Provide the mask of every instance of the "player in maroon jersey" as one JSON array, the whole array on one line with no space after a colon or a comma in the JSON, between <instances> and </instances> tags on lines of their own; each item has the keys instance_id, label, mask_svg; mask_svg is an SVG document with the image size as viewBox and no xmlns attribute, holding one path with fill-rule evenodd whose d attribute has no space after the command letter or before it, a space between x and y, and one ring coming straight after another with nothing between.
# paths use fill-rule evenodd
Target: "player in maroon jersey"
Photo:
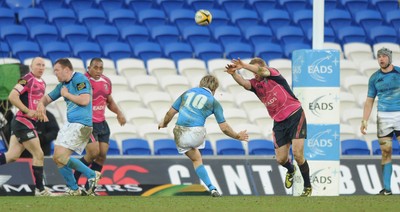
<instances>
[{"instance_id":1,"label":"player in maroon jersey","mask_svg":"<svg viewBox=\"0 0 400 212\"><path fill-rule=\"evenodd\" d=\"M93 135L96 141L95 143L89 142L86 148L86 155L80 159L85 164L89 166L91 165L91 169L101 172L101 171L106 159L106 155L109 147L110 130L105 118L105 110L108 108L117 115L117 120L122 127L126 122L125 116L120 110L112 97L112 84L109 78L103 75L103 61L99 58L93 58L89 64L88 71L84 74L89 79L93 89L92 109L93 111ZM76 171L74 175L77 182L78 182L81 172Z\"/></svg>"},{"instance_id":2,"label":"player in maroon jersey","mask_svg":"<svg viewBox=\"0 0 400 212\"><path fill-rule=\"evenodd\" d=\"M301 196L311 196L312 190L309 173L309 167L307 162L304 157L304 141L307 135L306 118L300 102L293 93L284 77L275 69L267 66L264 60L260 58L253 58L248 64L239 59L233 59L231 64L226 65L226 72L230 74L236 82L247 90L254 92L261 101L266 107L270 116L274 119L273 134L276 158L277 162L288 170L286 175L285 184L285 188L291 188L293 184L293 178L296 170L289 160L289 154L290 146L292 145L294 158L299 166L304 182L304 189ZM245 79L235 71L244 68L254 73L254 78L249 80Z\"/></svg>"},{"instance_id":3,"label":"player in maroon jersey","mask_svg":"<svg viewBox=\"0 0 400 212\"><path fill-rule=\"evenodd\" d=\"M45 92L46 84L41 78L45 70L45 63L43 59L39 57L37 57L32 60L30 67L31 71L20 79L18 81L9 95L9 100L18 110L11 124L11 135L9 149L6 153L2 154L0 152L0 165L13 162L17 160L26 148L31 153L32 157L32 169L36 187L35 192L35 196L52 196L53 194L43 186L43 176L44 154L41 148L39 138L36 129L37 118L36 113L37 105L40 99L44 96Z\"/></svg>"}]
</instances>

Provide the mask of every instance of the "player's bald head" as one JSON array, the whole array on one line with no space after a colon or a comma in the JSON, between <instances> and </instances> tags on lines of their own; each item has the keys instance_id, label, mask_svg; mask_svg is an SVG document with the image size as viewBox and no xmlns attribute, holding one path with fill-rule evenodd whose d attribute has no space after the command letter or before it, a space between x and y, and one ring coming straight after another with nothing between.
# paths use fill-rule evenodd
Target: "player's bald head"
<instances>
[{"instance_id":1,"label":"player's bald head","mask_svg":"<svg viewBox=\"0 0 400 212\"><path fill-rule=\"evenodd\" d=\"M32 67L35 63L39 62L44 63L44 59L41 57L34 57L36 58L32 59L31 64Z\"/></svg>"}]
</instances>

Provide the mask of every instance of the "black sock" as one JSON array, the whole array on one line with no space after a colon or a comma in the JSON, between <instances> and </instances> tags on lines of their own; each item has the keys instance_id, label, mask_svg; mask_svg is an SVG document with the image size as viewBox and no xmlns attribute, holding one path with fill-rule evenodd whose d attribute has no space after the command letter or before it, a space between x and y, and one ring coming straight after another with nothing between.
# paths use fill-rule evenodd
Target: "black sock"
<instances>
[{"instance_id":1,"label":"black sock","mask_svg":"<svg viewBox=\"0 0 400 212\"><path fill-rule=\"evenodd\" d=\"M306 159L305 162L301 165L299 165L300 170L304 181L304 187L311 187L309 172L309 167Z\"/></svg>"},{"instance_id":2,"label":"black sock","mask_svg":"<svg viewBox=\"0 0 400 212\"><path fill-rule=\"evenodd\" d=\"M80 177L82 173L76 170L75 169L74 176L74 177L77 183L78 183ZM80 161L85 164L85 165L89 167L90 163L87 162L84 158L83 156L81 159L80 157Z\"/></svg>"},{"instance_id":3,"label":"black sock","mask_svg":"<svg viewBox=\"0 0 400 212\"><path fill-rule=\"evenodd\" d=\"M285 164L281 165L287 169L289 173L293 173L294 171L294 167L292 163L291 163L289 159Z\"/></svg>"},{"instance_id":4,"label":"black sock","mask_svg":"<svg viewBox=\"0 0 400 212\"><path fill-rule=\"evenodd\" d=\"M40 191L43 191L44 190L43 179L43 166L32 166L33 173L34 175L36 188Z\"/></svg>"},{"instance_id":5,"label":"black sock","mask_svg":"<svg viewBox=\"0 0 400 212\"><path fill-rule=\"evenodd\" d=\"M95 171L101 172L101 171L103 167L103 166L99 164L94 161L93 163L92 161L91 169ZM88 182L86 182L85 187L87 190L89 187Z\"/></svg>"},{"instance_id":6,"label":"black sock","mask_svg":"<svg viewBox=\"0 0 400 212\"><path fill-rule=\"evenodd\" d=\"M0 165L2 165L6 164L6 160L5 153L0 153Z\"/></svg>"}]
</instances>

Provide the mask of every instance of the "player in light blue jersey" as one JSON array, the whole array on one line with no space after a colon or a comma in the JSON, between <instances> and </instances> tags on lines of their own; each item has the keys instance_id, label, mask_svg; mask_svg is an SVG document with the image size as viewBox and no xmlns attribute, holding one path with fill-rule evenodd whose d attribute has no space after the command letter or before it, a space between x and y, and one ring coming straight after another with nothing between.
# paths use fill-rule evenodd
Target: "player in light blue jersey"
<instances>
[{"instance_id":1,"label":"player in light blue jersey","mask_svg":"<svg viewBox=\"0 0 400 212\"><path fill-rule=\"evenodd\" d=\"M362 134L366 134L368 120L372 110L375 98L378 97L377 114L378 139L382 153L382 161L381 159L383 178L384 188L380 191L379 195L392 195L391 188L392 162L392 142L393 136L396 136L398 141L400 138L400 68L392 64L392 51L386 48L382 48L377 53L377 57L380 68L370 77L368 85L368 92L366 101L364 105L363 118L360 129Z\"/></svg>"},{"instance_id":2,"label":"player in light blue jersey","mask_svg":"<svg viewBox=\"0 0 400 212\"><path fill-rule=\"evenodd\" d=\"M89 168L79 160L69 156L74 152L81 154L86 146L92 134L92 94L90 82L83 74L74 71L71 62L67 59L60 59L55 62L54 68L54 72L60 83L56 87L53 91L43 97L40 101L37 108L38 118L41 121L47 121L45 106L61 97L64 99L67 105L67 122L60 130L56 139L53 158L61 174L65 178L68 189L65 195L78 196L82 195L82 192L79 188L73 174L72 169L76 170L82 173L88 178L89 188L85 193L92 194L101 176L100 172L94 171Z\"/></svg>"},{"instance_id":3,"label":"player in light blue jersey","mask_svg":"<svg viewBox=\"0 0 400 212\"><path fill-rule=\"evenodd\" d=\"M232 138L244 141L248 141L248 135L246 130L236 133L225 120L223 113L223 110L220 104L214 97L215 92L219 85L217 78L211 75L205 75L200 82L199 87L190 89L182 94L173 104L158 127L159 128L165 128L173 118L175 114L179 113L176 125L173 131L176 144L179 153L188 155L187 156L192 160L195 171L198 176L205 184L207 186L213 197L220 197L221 195L213 185L204 166L203 165L201 153L198 149L203 149L205 145L206 130L204 126L206 118L212 114L214 114L221 130L223 133Z\"/></svg>"}]
</instances>

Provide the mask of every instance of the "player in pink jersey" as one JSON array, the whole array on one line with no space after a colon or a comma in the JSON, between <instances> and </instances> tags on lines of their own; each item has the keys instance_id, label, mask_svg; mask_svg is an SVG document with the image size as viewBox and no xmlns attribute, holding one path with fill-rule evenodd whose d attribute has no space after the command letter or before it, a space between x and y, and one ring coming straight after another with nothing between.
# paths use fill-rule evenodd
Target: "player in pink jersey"
<instances>
[{"instance_id":1,"label":"player in pink jersey","mask_svg":"<svg viewBox=\"0 0 400 212\"><path fill-rule=\"evenodd\" d=\"M45 70L45 64L43 59L39 57L33 59L31 65L30 64L31 71L20 79L18 81L9 95L9 99L12 104L19 109L11 124L11 131L10 145L8 151L2 155L0 152L0 165L13 162L17 160L26 148L31 153L32 157L32 168L36 186L35 192L35 196L52 196L52 193L43 186L43 176L44 154L41 148L39 138L36 129L37 116L36 113L37 105L40 99L44 96L46 85L44 81L41 78Z\"/></svg>"},{"instance_id":2,"label":"player in pink jersey","mask_svg":"<svg viewBox=\"0 0 400 212\"><path fill-rule=\"evenodd\" d=\"M106 155L109 147L110 130L105 118L105 111L107 107L117 115L117 120L122 127L126 122L125 116L123 114L119 109L112 97L112 84L109 78L103 75L103 61L99 58L93 58L89 64L88 71L85 75L89 79L93 89L93 98L92 102L93 112L93 135L96 141L95 143L89 142L86 148L86 155L80 159L85 164L91 167L93 170L101 172L101 171L106 159ZM77 182L78 182L81 172L76 171L74 175ZM86 182L86 187L88 186Z\"/></svg>"},{"instance_id":3,"label":"player in pink jersey","mask_svg":"<svg viewBox=\"0 0 400 212\"><path fill-rule=\"evenodd\" d=\"M267 66L264 60L260 58L253 58L248 65L239 59L233 59L231 64L226 65L226 72L230 74L236 82L247 90L254 92L261 101L266 107L270 116L274 119L273 136L275 147L276 161L288 170L286 175L285 184L285 188L291 188L293 184L293 179L296 169L291 163L289 159L289 154L290 146L292 145L294 158L299 165L300 171L304 180L304 189L301 196L311 196L312 190L309 173L309 167L307 162L304 157L304 142L307 133L306 120L305 115L300 102L291 90L287 82L278 70ZM250 80L245 79L235 71L243 68L254 73L254 78Z\"/></svg>"}]
</instances>

